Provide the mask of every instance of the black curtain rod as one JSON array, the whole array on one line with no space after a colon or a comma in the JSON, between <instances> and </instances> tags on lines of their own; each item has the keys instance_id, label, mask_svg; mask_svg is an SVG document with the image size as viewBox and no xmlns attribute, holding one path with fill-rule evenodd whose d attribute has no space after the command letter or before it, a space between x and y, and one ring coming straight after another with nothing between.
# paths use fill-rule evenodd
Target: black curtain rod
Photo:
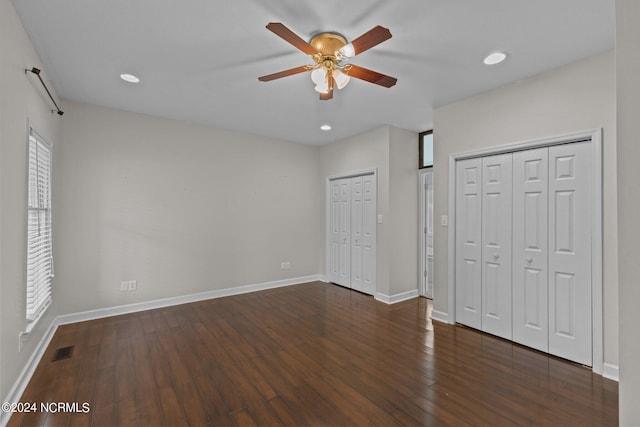
<instances>
[{"instance_id":1,"label":"black curtain rod","mask_svg":"<svg viewBox=\"0 0 640 427\"><path fill-rule=\"evenodd\" d=\"M56 111L58 115L62 116L64 113L58 106L51 93L40 75L41 70L35 67L31 68L33 69L25 69L25 73L30 72L38 76L38 78L52 101L56 108L56 110L52 110L52 112Z\"/></svg>"}]
</instances>

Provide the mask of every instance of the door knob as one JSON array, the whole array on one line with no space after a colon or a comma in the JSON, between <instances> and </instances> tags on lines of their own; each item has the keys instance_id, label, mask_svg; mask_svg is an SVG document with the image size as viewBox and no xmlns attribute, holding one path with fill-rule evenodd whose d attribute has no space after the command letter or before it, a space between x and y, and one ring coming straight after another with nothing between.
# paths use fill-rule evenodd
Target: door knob
<instances>
[{"instance_id":1,"label":"door knob","mask_svg":"<svg viewBox=\"0 0 640 427\"><path fill-rule=\"evenodd\" d=\"M532 263L533 259L531 257L527 257L526 260L527 263L530 264Z\"/></svg>"},{"instance_id":2,"label":"door knob","mask_svg":"<svg viewBox=\"0 0 640 427\"><path fill-rule=\"evenodd\" d=\"M493 256L493 257L495 260L499 259L499 254L497 253L496 252Z\"/></svg>"}]
</instances>

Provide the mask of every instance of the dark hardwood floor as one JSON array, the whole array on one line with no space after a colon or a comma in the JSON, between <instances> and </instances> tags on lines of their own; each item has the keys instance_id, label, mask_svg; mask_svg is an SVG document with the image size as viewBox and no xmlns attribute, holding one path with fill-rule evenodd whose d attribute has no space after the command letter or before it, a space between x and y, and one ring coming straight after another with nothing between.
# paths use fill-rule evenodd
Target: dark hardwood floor
<instances>
[{"instance_id":1,"label":"dark hardwood floor","mask_svg":"<svg viewBox=\"0 0 640 427\"><path fill-rule=\"evenodd\" d=\"M79 402L78 412L42 412L13 414L9 426L254 426L298 426L551 425L618 425L618 384L591 373L589 369L468 329L429 321L430 301L419 298L389 306L364 295L333 285L317 282L68 325L59 328L23 396L22 402ZM56 348L74 345L72 357L52 362ZM84 401L89 404L88 413L82 413Z\"/></svg>"}]
</instances>

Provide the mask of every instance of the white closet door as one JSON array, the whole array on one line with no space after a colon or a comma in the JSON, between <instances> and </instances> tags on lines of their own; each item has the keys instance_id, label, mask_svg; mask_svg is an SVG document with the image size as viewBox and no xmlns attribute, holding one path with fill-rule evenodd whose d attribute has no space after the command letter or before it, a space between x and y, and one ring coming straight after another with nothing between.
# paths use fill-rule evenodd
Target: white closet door
<instances>
[{"instance_id":1,"label":"white closet door","mask_svg":"<svg viewBox=\"0 0 640 427\"><path fill-rule=\"evenodd\" d=\"M482 183L482 160L478 158L458 161L456 165L456 282L456 320L460 323L479 329L481 328L481 257L482 249L481 245Z\"/></svg>"},{"instance_id":2,"label":"white closet door","mask_svg":"<svg viewBox=\"0 0 640 427\"><path fill-rule=\"evenodd\" d=\"M576 143L549 147L549 333L549 353L587 365L592 365L592 342L591 331L592 327L591 268L591 179L593 170L590 143Z\"/></svg>"},{"instance_id":3,"label":"white closet door","mask_svg":"<svg viewBox=\"0 0 640 427\"><path fill-rule=\"evenodd\" d=\"M350 232L351 214L350 208L351 202L351 184L350 179L342 179L338 181L339 187L339 268L339 277L337 283L347 287L351 287L351 267Z\"/></svg>"},{"instance_id":4,"label":"white closet door","mask_svg":"<svg viewBox=\"0 0 640 427\"><path fill-rule=\"evenodd\" d=\"M351 245L351 288L359 291L363 291L363 176L351 178Z\"/></svg>"},{"instance_id":5,"label":"white closet door","mask_svg":"<svg viewBox=\"0 0 640 427\"><path fill-rule=\"evenodd\" d=\"M511 258L512 236L512 154L503 154L482 158L482 300L482 315L481 330L508 339L512 338Z\"/></svg>"},{"instance_id":6,"label":"white closet door","mask_svg":"<svg viewBox=\"0 0 640 427\"><path fill-rule=\"evenodd\" d=\"M331 282L339 283L340 279L340 253L341 245L340 222L340 210L341 206L340 199L340 181L334 180L330 182L330 236L331 240L329 273Z\"/></svg>"},{"instance_id":7,"label":"white closet door","mask_svg":"<svg viewBox=\"0 0 640 427\"><path fill-rule=\"evenodd\" d=\"M513 324L513 341L548 353L548 182L548 148L530 150L513 153Z\"/></svg>"},{"instance_id":8,"label":"white closet door","mask_svg":"<svg viewBox=\"0 0 640 427\"><path fill-rule=\"evenodd\" d=\"M375 294L376 288L376 235L377 219L376 178L374 174L362 176L363 199L362 234L363 260L362 258L363 271L362 273L363 279L363 292L371 295Z\"/></svg>"}]
</instances>

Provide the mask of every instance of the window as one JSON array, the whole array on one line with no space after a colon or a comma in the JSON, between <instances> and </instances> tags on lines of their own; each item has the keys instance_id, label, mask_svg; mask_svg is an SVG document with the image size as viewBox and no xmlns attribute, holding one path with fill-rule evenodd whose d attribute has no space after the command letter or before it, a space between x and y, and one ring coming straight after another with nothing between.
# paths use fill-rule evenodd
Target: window
<instances>
[{"instance_id":1,"label":"window","mask_svg":"<svg viewBox=\"0 0 640 427\"><path fill-rule=\"evenodd\" d=\"M51 303L53 268L52 245L51 177L52 155L51 146L30 127L29 131L28 164L28 196L27 219L27 271L26 308L27 332L31 331L39 319L44 313Z\"/></svg>"},{"instance_id":2,"label":"window","mask_svg":"<svg viewBox=\"0 0 640 427\"><path fill-rule=\"evenodd\" d=\"M419 168L424 168L433 166L433 130L428 130L430 131L423 132L419 134Z\"/></svg>"}]
</instances>

